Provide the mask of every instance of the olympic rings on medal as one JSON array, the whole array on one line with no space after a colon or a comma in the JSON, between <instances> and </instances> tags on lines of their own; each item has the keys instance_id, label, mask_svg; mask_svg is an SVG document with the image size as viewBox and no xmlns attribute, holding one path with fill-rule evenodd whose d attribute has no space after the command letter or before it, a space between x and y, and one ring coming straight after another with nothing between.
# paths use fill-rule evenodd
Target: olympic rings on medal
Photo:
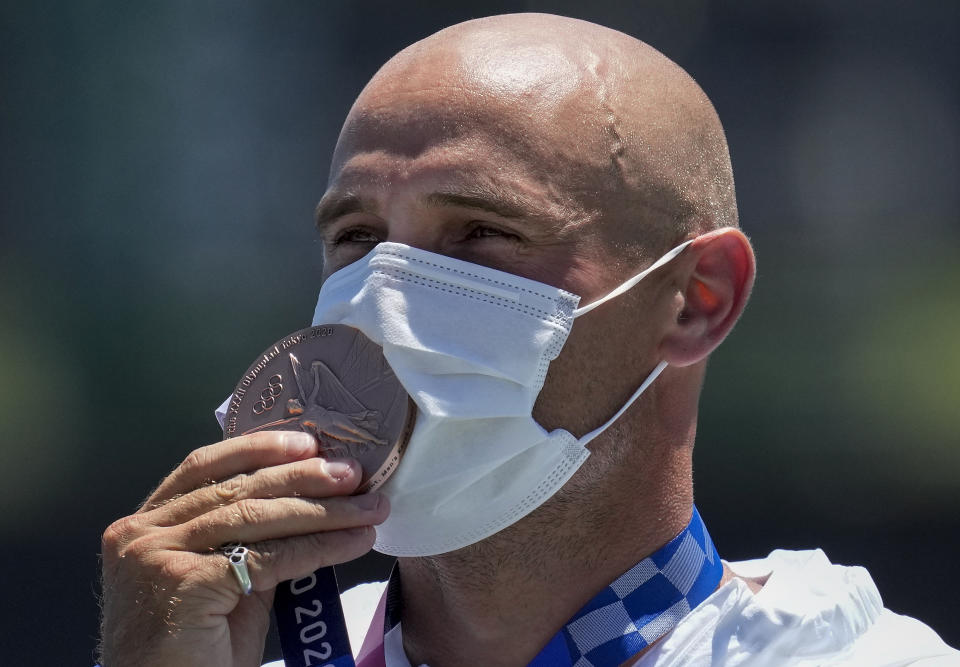
<instances>
[{"instance_id":1,"label":"olympic rings on medal","mask_svg":"<svg viewBox=\"0 0 960 667\"><path fill-rule=\"evenodd\" d=\"M283 390L282 376L279 374L275 374L269 378L267 387L261 392L259 401L254 404L252 410L255 415L260 415L267 411L271 410L276 404L276 398L280 396Z\"/></svg>"}]
</instances>

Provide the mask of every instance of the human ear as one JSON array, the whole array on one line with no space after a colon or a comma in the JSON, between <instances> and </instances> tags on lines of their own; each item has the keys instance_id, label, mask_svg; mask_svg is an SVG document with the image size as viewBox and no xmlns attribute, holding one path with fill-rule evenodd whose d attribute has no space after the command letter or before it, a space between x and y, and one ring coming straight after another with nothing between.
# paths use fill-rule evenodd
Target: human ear
<instances>
[{"instance_id":1,"label":"human ear","mask_svg":"<svg viewBox=\"0 0 960 667\"><path fill-rule=\"evenodd\" d=\"M682 257L687 256L679 264L682 268L675 308L675 319L668 326L660 342L661 359L674 366L690 365L705 359L723 340L732 329L746 305L755 278L755 258L750 242L738 229L722 228L695 238Z\"/></svg>"}]
</instances>

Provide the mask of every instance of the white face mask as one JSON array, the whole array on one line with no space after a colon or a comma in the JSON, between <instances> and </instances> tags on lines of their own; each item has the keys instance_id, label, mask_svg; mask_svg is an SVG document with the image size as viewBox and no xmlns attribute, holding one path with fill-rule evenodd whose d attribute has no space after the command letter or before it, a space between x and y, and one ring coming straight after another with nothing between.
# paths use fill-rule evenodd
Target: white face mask
<instances>
[{"instance_id":1,"label":"white face mask","mask_svg":"<svg viewBox=\"0 0 960 667\"><path fill-rule=\"evenodd\" d=\"M586 445L614 422L667 366L661 361L627 402L607 423L578 439L562 428L548 433L531 416L550 363L562 349L575 318L636 285L645 275L677 256L689 242L676 247L647 269L599 300L578 309L579 297L563 290L514 275L396 243L377 244L366 257L332 274L322 286L312 324L345 324L356 328L381 347L386 359L418 407L417 421L402 461L381 489L391 502L391 515L377 530L376 550L396 556L425 556L456 550L484 539L519 520L553 495L576 471L589 455Z\"/></svg>"}]
</instances>

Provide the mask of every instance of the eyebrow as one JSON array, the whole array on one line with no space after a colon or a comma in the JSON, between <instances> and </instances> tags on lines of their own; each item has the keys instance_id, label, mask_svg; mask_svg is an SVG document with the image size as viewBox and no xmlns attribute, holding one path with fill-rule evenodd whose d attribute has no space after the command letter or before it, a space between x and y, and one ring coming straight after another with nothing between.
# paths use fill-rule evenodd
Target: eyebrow
<instances>
[{"instance_id":1,"label":"eyebrow","mask_svg":"<svg viewBox=\"0 0 960 667\"><path fill-rule=\"evenodd\" d=\"M373 210L377 209L373 202L365 199L353 193L347 193L331 198L324 196L318 204L315 213L315 224L317 229L321 231L327 226L339 218L352 213Z\"/></svg>"},{"instance_id":2,"label":"eyebrow","mask_svg":"<svg viewBox=\"0 0 960 667\"><path fill-rule=\"evenodd\" d=\"M420 198L422 204L429 207L439 207L450 206L471 209L491 213L504 218L513 219L539 216L536 207L522 197L514 194L501 193L485 188L478 188L456 191L441 191L430 193ZM367 211L374 212L378 209L375 201L352 192L347 192L341 195L324 196L316 208L315 223L318 230L322 230L339 218L354 213Z\"/></svg>"},{"instance_id":3,"label":"eyebrow","mask_svg":"<svg viewBox=\"0 0 960 667\"><path fill-rule=\"evenodd\" d=\"M437 192L429 194L422 198L424 204L435 207L452 206L477 210L494 214L506 218L519 218L532 216L533 211L531 206L513 202L507 198L491 191L484 190L475 192Z\"/></svg>"}]
</instances>

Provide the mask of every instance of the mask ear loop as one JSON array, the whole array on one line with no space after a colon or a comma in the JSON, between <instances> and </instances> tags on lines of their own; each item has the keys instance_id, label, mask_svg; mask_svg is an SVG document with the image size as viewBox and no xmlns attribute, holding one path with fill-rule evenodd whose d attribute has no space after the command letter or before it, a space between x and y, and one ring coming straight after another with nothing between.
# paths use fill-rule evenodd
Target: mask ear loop
<instances>
[{"instance_id":1,"label":"mask ear loop","mask_svg":"<svg viewBox=\"0 0 960 667\"><path fill-rule=\"evenodd\" d=\"M579 443L581 446L585 446L604 431L617 420L663 371L669 364L665 361L661 361L647 377L641 385L620 409L607 422L580 438Z\"/></svg>"},{"instance_id":2,"label":"mask ear loop","mask_svg":"<svg viewBox=\"0 0 960 667\"><path fill-rule=\"evenodd\" d=\"M573 317L575 318L588 312L602 304L626 292L633 287L649 274L673 259L681 253L692 241L692 239L675 247L642 272L631 278L603 297L585 306L573 310ZM604 431L618 419L664 370L669 364L665 361L661 361L651 372L640 386L617 412L601 426L588 433L579 439L579 445L585 446Z\"/></svg>"},{"instance_id":3,"label":"mask ear loop","mask_svg":"<svg viewBox=\"0 0 960 667\"><path fill-rule=\"evenodd\" d=\"M649 274L673 259L678 255L694 240L692 239L683 243L671 250L642 272L631 278L616 288L611 292L597 300L589 304L573 310L572 314L574 318L587 313L602 304L628 291Z\"/></svg>"}]
</instances>

